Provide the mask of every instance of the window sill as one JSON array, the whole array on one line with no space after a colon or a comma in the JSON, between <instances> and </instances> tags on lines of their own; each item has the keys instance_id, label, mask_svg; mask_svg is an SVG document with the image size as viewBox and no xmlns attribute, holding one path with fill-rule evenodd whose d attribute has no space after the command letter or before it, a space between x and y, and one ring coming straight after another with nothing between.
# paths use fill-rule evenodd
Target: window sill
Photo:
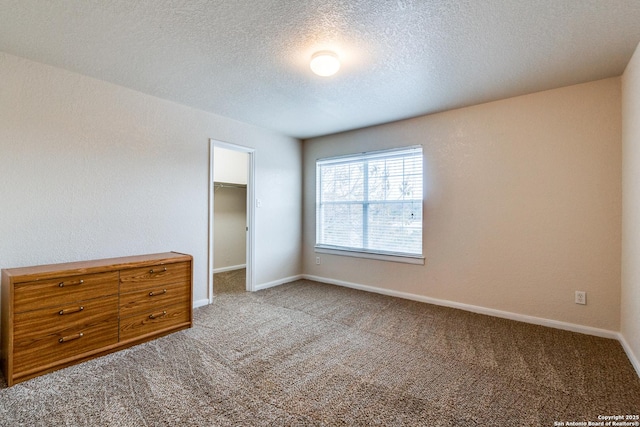
<instances>
[{"instance_id":1,"label":"window sill","mask_svg":"<svg viewBox=\"0 0 640 427\"><path fill-rule=\"evenodd\" d=\"M336 255L379 260L384 261L420 265L425 265L425 258L422 256L393 255L347 250L319 247L315 247L315 252Z\"/></svg>"}]
</instances>

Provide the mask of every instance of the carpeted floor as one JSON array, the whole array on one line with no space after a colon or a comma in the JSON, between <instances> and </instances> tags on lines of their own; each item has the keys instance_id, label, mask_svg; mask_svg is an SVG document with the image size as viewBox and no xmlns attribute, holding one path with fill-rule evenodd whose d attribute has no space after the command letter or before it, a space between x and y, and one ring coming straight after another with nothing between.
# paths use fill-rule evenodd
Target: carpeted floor
<instances>
[{"instance_id":1,"label":"carpeted floor","mask_svg":"<svg viewBox=\"0 0 640 427\"><path fill-rule=\"evenodd\" d=\"M241 269L218 273L214 274L214 295L237 293L242 293L246 292L246 269Z\"/></svg>"},{"instance_id":2,"label":"carpeted floor","mask_svg":"<svg viewBox=\"0 0 640 427\"><path fill-rule=\"evenodd\" d=\"M334 426L339 425L424 426L553 426L555 421L598 421L598 415L638 414L640 410L640 381L618 342L308 281L300 281L255 293L219 293L212 305L194 310L195 328L0 390L0 426L51 426Z\"/></svg>"}]
</instances>

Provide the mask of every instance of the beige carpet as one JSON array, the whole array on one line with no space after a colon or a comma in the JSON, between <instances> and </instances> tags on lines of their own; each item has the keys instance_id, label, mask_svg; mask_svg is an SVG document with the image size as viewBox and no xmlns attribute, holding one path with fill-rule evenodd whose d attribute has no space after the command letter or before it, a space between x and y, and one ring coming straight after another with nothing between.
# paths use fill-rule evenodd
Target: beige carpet
<instances>
[{"instance_id":1,"label":"beige carpet","mask_svg":"<svg viewBox=\"0 0 640 427\"><path fill-rule=\"evenodd\" d=\"M246 292L246 269L238 269L214 274L214 295L237 293L242 293Z\"/></svg>"},{"instance_id":2,"label":"beige carpet","mask_svg":"<svg viewBox=\"0 0 640 427\"><path fill-rule=\"evenodd\" d=\"M306 281L300 281L256 293L224 293L217 296L213 305L195 310L195 327L133 348L22 383L11 388L0 388L0 425L133 426L334 426L338 425L423 426L553 426L555 421L597 421L598 415L633 414L640 413L640 382L618 342Z\"/></svg>"}]
</instances>

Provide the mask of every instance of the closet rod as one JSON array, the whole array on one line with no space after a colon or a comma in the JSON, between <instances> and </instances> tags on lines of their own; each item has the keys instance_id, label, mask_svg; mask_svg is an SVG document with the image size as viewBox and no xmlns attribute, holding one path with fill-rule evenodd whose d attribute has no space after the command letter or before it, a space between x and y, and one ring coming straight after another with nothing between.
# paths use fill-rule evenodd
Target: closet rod
<instances>
[{"instance_id":1,"label":"closet rod","mask_svg":"<svg viewBox=\"0 0 640 427\"><path fill-rule=\"evenodd\" d=\"M246 185L241 184L225 183L218 183L214 182L214 192L221 188L241 188L246 189Z\"/></svg>"}]
</instances>

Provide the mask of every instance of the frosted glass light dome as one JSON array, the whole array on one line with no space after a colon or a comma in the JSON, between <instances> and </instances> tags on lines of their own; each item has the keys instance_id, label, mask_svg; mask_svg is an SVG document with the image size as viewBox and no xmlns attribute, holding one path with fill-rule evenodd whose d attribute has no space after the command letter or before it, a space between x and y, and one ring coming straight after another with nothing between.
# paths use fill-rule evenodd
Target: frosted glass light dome
<instances>
[{"instance_id":1,"label":"frosted glass light dome","mask_svg":"<svg viewBox=\"0 0 640 427\"><path fill-rule=\"evenodd\" d=\"M334 75L340 68L340 62L337 56L334 52L328 51L319 51L314 54L311 59L310 66L311 70L316 74L320 76L326 77Z\"/></svg>"}]
</instances>

